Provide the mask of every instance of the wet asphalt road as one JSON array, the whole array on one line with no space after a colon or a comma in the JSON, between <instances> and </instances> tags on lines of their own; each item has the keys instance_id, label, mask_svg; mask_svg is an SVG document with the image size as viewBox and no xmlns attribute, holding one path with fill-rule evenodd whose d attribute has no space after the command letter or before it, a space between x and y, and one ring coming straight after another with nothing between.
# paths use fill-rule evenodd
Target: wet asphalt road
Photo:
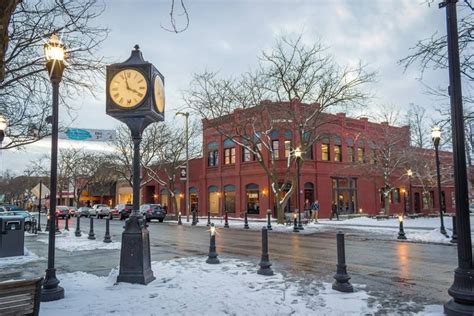
<instances>
[{"instance_id":1,"label":"wet asphalt road","mask_svg":"<svg viewBox=\"0 0 474 316\"><path fill-rule=\"evenodd\" d=\"M406 304L411 301L418 304L442 304L449 300L447 289L452 284L454 268L457 264L456 246L376 240L369 232L346 230L346 261L352 284L366 284L365 289L378 298L378 303L387 308L397 310L398 304ZM309 281L317 279L332 283L336 267L336 230L305 235L276 232L269 232L269 251L274 270L285 274L288 278L301 277ZM205 261L209 244L209 234L204 227L179 226L174 223L164 223L152 222L149 226L152 261L164 260L189 256L201 256ZM78 271L84 271L100 275L106 275L119 264L119 250L103 250L68 252L56 249L56 265L58 273ZM260 232L256 231L233 228L218 230L217 249L220 259L231 258L244 259L258 264L261 252ZM32 263L20 268L4 269L0 272L0 280L5 279L41 275L46 267L46 260ZM40 257L47 258L47 245L36 241L36 237L26 237L26 247ZM120 240L124 222L113 220L110 225L113 240ZM95 220L95 233L98 240L102 240L105 230L105 220ZM89 220L82 219L81 229L84 234L89 231ZM70 230L75 231L75 221ZM59 226L63 228L63 220Z\"/></svg>"}]
</instances>

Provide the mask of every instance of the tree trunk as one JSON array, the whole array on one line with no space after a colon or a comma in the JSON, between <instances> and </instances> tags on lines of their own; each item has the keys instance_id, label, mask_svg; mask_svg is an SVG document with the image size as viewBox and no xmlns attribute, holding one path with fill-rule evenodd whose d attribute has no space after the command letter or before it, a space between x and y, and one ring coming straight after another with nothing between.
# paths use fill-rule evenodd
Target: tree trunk
<instances>
[{"instance_id":1,"label":"tree trunk","mask_svg":"<svg viewBox=\"0 0 474 316\"><path fill-rule=\"evenodd\" d=\"M389 194L385 194L384 192L384 213L385 215L389 215L390 211L390 205Z\"/></svg>"}]
</instances>

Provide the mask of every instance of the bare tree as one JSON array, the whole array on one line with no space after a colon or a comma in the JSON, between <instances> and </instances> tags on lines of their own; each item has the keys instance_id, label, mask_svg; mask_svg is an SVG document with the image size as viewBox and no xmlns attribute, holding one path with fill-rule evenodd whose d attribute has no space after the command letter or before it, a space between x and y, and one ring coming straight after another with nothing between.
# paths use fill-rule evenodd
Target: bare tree
<instances>
[{"instance_id":1,"label":"bare tree","mask_svg":"<svg viewBox=\"0 0 474 316\"><path fill-rule=\"evenodd\" d=\"M186 31L189 26L189 15L184 0L179 0L180 6L182 11L181 13L177 12L176 7L175 0L171 0L171 6L169 14L170 18L170 22L171 28L161 25L162 28L167 31L176 33L180 33ZM182 16L184 17L184 26L181 27L177 26L176 18L178 15L178 18Z\"/></svg>"},{"instance_id":2,"label":"bare tree","mask_svg":"<svg viewBox=\"0 0 474 316\"><path fill-rule=\"evenodd\" d=\"M184 129L174 127L171 125L163 125L160 132L167 136L167 140L160 147L157 152L155 164L148 166L144 166L144 170L146 170L146 174L149 179L153 179L166 189L171 199L172 208L175 212L176 217L178 214L178 206L176 205L175 190L175 185L178 180L179 182L179 169L186 164L185 158L186 148L186 137ZM201 149L197 141L193 141L198 135L199 128L198 128L197 124L191 124L188 135L189 153L189 159L191 159L199 154Z\"/></svg>"},{"instance_id":3,"label":"bare tree","mask_svg":"<svg viewBox=\"0 0 474 316\"><path fill-rule=\"evenodd\" d=\"M7 149L35 142L49 134L49 130L45 120L51 113L51 86L48 74L44 66L43 45L51 34L56 33L65 41L69 57L67 61L67 69L64 75L61 88L61 100L65 106L71 109L69 102L82 96L84 92L95 93L98 86L97 79L103 75L103 58L97 55L99 47L106 37L108 32L106 28L97 25L97 21L104 9L103 5L96 0L85 0L77 1L73 0L51 1L34 0L12 3L14 10L7 24L9 37L8 48L5 52L4 64L5 72L4 80L0 82L0 114L6 118L8 125L7 136L1 149ZM8 12L3 12L6 16L0 15L0 18L8 19ZM6 39L3 34L4 44Z\"/></svg>"},{"instance_id":4,"label":"bare tree","mask_svg":"<svg viewBox=\"0 0 474 316\"><path fill-rule=\"evenodd\" d=\"M115 140L110 144L114 147L115 151L107 155L109 165L113 167L119 178L128 182L130 186L133 186L133 143L130 131L125 125L121 125L118 129ZM142 168L148 167L155 163L159 154L160 148L165 145L169 139L169 135L163 127L163 123L154 123L147 127L143 134L140 149L140 163ZM140 185L143 186L151 180L141 173L140 180Z\"/></svg>"},{"instance_id":5,"label":"bare tree","mask_svg":"<svg viewBox=\"0 0 474 316\"><path fill-rule=\"evenodd\" d=\"M348 104L360 106L369 95L360 89L367 83L373 80L374 74L366 71L364 66L360 64L354 67L340 67L320 44L304 45L300 35L297 39L284 38L278 39L275 46L271 51L263 52L260 58L260 65L257 71L245 73L239 79L231 78L219 79L216 73L208 72L195 75L191 86L185 97L188 107L205 119L204 129L211 128L245 149L249 154L254 156L270 180L276 203L279 223L284 222L284 208L294 190L294 185L296 179L294 149L300 147L303 152L308 152L313 143L317 141L322 126L328 123L328 117L324 113L341 109ZM291 127L295 132L286 162L283 167L272 142L272 132ZM279 103L261 102L266 99Z\"/></svg>"}]
</instances>

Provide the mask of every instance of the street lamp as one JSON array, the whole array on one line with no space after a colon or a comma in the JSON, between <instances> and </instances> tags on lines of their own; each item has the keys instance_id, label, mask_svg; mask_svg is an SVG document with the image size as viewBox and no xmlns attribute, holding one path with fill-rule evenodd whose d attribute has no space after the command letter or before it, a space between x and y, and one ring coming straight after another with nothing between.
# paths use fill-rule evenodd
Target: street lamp
<instances>
[{"instance_id":1,"label":"street lamp","mask_svg":"<svg viewBox=\"0 0 474 316\"><path fill-rule=\"evenodd\" d=\"M189 112L178 112L175 114L176 116L180 115L185 117L185 126L186 156L186 186L185 184L186 190L186 197L185 195L186 200L185 201L186 209L185 211L187 216L186 221L189 222L189 142L189 138L188 140L189 134L189 130L188 126L189 122Z\"/></svg>"},{"instance_id":2,"label":"street lamp","mask_svg":"<svg viewBox=\"0 0 474 316\"><path fill-rule=\"evenodd\" d=\"M403 225L404 217L403 215L399 215L398 220L399 218L399 230L397 239L401 240L405 240L407 239L405 234Z\"/></svg>"},{"instance_id":3,"label":"street lamp","mask_svg":"<svg viewBox=\"0 0 474 316\"><path fill-rule=\"evenodd\" d=\"M406 215L407 207L407 200L406 191L403 187L401 190L402 195L403 193L404 201L404 216Z\"/></svg>"},{"instance_id":4,"label":"street lamp","mask_svg":"<svg viewBox=\"0 0 474 316\"><path fill-rule=\"evenodd\" d=\"M444 225L443 210L442 206L441 185L440 166L439 155L439 146L441 134L441 130L439 127L435 126L432 129L432 139L435 147L436 165L437 178L438 196L439 205L440 221L440 232L448 238Z\"/></svg>"},{"instance_id":5,"label":"street lamp","mask_svg":"<svg viewBox=\"0 0 474 316\"><path fill-rule=\"evenodd\" d=\"M470 222L468 185L466 165L465 132L464 134L464 115L462 101L462 93L459 51L456 7L458 1L450 0L446 0L438 4L440 8L446 7L448 67L449 71L449 91L451 110L451 119L453 152L456 212L458 243L457 242L458 265L454 273L454 281L448 292L453 299L448 302L444 305L444 312L449 315L470 315L474 314L474 274L472 252L472 246Z\"/></svg>"},{"instance_id":6,"label":"street lamp","mask_svg":"<svg viewBox=\"0 0 474 316\"><path fill-rule=\"evenodd\" d=\"M7 127L7 122L4 116L0 115L0 145L3 141L5 136L5 131Z\"/></svg>"},{"instance_id":7,"label":"street lamp","mask_svg":"<svg viewBox=\"0 0 474 316\"><path fill-rule=\"evenodd\" d=\"M413 173L411 169L408 169L407 172L407 174L409 178L409 190L408 194L409 198L408 197L409 205L409 213L411 214L413 213L412 208L412 179Z\"/></svg>"},{"instance_id":8,"label":"street lamp","mask_svg":"<svg viewBox=\"0 0 474 316\"><path fill-rule=\"evenodd\" d=\"M66 54L64 45L56 34L53 34L49 40L44 46L44 52L46 60L46 67L52 84L53 92L52 117L51 156L51 163L50 176L51 180L50 187L50 205L49 214L50 222L48 252L48 266L43 284L43 288L41 294L41 301L52 301L64 298L64 289L58 285L61 282L56 278L55 259L55 249L56 217L55 211L56 209L57 185L58 138L58 117L59 87L65 66L65 62Z\"/></svg>"},{"instance_id":9,"label":"street lamp","mask_svg":"<svg viewBox=\"0 0 474 316\"><path fill-rule=\"evenodd\" d=\"M304 230L301 219L300 195L300 163L302 156L302 151L300 147L297 147L294 151L294 155L296 160L297 172L297 179L296 183L297 195L296 194L297 199L298 219L298 230Z\"/></svg>"}]
</instances>

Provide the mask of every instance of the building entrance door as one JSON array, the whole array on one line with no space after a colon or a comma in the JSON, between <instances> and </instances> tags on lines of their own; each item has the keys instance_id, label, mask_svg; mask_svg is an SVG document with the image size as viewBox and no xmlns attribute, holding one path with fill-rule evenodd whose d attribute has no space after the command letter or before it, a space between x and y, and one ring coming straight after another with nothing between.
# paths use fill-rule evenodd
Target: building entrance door
<instances>
[{"instance_id":1,"label":"building entrance door","mask_svg":"<svg viewBox=\"0 0 474 316\"><path fill-rule=\"evenodd\" d=\"M357 178L353 177L332 177L333 193L332 204L336 204L338 209L339 214L351 214L356 213L357 207Z\"/></svg>"},{"instance_id":2,"label":"building entrance door","mask_svg":"<svg viewBox=\"0 0 474 316\"><path fill-rule=\"evenodd\" d=\"M420 195L417 191L414 195L414 209L415 213L419 213L420 211Z\"/></svg>"}]
</instances>

